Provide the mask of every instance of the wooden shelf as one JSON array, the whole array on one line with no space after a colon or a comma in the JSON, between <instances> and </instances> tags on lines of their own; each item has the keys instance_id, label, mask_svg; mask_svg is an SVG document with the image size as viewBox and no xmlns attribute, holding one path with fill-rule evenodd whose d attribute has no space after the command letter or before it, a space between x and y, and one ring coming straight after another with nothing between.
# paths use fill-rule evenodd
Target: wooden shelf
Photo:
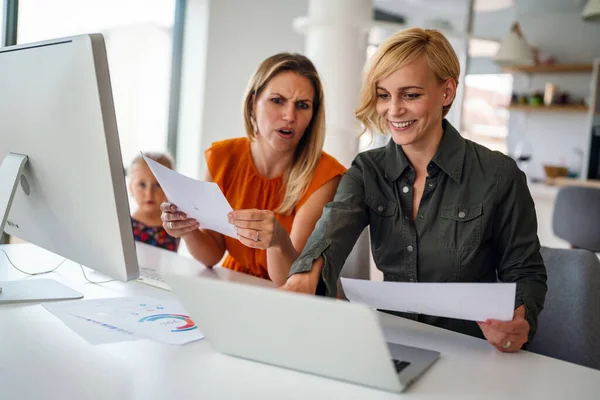
<instances>
[{"instance_id":1,"label":"wooden shelf","mask_svg":"<svg viewBox=\"0 0 600 400\"><path fill-rule=\"evenodd\" d=\"M583 73L592 72L593 68L593 64L542 64L538 65L529 66L521 65L516 65L504 66L502 69L506 72L540 73Z\"/></svg>"},{"instance_id":2,"label":"wooden shelf","mask_svg":"<svg viewBox=\"0 0 600 400\"><path fill-rule=\"evenodd\" d=\"M589 108L585 105L552 105L548 106L542 105L515 104L512 104L505 107L510 110L533 111L545 111L568 112L587 112Z\"/></svg>"}]
</instances>

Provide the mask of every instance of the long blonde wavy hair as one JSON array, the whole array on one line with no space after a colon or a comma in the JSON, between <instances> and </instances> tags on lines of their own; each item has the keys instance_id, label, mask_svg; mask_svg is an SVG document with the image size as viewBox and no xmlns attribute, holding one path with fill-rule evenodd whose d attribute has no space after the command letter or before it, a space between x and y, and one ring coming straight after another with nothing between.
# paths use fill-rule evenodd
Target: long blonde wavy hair
<instances>
[{"instance_id":1,"label":"long blonde wavy hair","mask_svg":"<svg viewBox=\"0 0 600 400\"><path fill-rule=\"evenodd\" d=\"M363 77L363 83L360 95L360 104L355 113L356 118L364 125L364 131L378 132L386 132L385 123L376 112L377 92L377 82L423 55L427 58L429 66L441 84L449 78L454 79L457 86L460 73L460 64L455 52L448 40L438 30L411 28L396 33L385 40L379 47L366 66ZM443 107L442 117L446 116L452 105L454 98L450 103Z\"/></svg>"},{"instance_id":2,"label":"long blonde wavy hair","mask_svg":"<svg viewBox=\"0 0 600 400\"><path fill-rule=\"evenodd\" d=\"M285 192L282 203L275 212L282 214L290 214L302 196L306 191L313 177L321 158L325 135L325 120L324 95L321 80L312 62L306 57L300 54L292 53L279 53L264 60L250 79L244 96L243 105L244 126L248 137L252 142L256 139L258 128L252 113L254 102L262 92L271 79L278 74L285 71L291 71L308 79L313 86L315 95L313 101L313 114L304 134L297 146L292 163L283 176L283 188Z\"/></svg>"}]
</instances>

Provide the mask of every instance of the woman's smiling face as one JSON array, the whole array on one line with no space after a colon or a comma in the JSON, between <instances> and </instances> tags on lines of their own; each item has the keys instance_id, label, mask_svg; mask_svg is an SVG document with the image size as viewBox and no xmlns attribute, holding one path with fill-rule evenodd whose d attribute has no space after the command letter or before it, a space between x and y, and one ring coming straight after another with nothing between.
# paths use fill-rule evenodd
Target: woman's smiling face
<instances>
[{"instance_id":1,"label":"woman's smiling face","mask_svg":"<svg viewBox=\"0 0 600 400\"><path fill-rule=\"evenodd\" d=\"M376 110L382 121L382 124L391 135L395 143L402 146L423 144L429 141L440 128L443 115L443 107L451 102L454 92L451 82L440 82L430 67L426 57L422 56L404 66L377 82L377 95Z\"/></svg>"}]
</instances>

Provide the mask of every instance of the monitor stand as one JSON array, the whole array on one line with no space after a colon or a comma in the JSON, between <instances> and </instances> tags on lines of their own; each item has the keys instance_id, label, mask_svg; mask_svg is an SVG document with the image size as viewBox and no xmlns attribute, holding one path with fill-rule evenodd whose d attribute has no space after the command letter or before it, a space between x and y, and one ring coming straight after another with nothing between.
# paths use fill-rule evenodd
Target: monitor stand
<instances>
[{"instance_id":1,"label":"monitor stand","mask_svg":"<svg viewBox=\"0 0 600 400\"><path fill-rule=\"evenodd\" d=\"M82 294L56 281L48 279L22 279L20 280L0 282L0 304L7 303L38 302L42 301L74 299L83 298ZM8 153L0 166L0 233L4 232L4 226L7 221L11 205L24 167L28 161L28 156L14 153ZM0 257L4 257L4 254L0 254Z\"/></svg>"}]
</instances>

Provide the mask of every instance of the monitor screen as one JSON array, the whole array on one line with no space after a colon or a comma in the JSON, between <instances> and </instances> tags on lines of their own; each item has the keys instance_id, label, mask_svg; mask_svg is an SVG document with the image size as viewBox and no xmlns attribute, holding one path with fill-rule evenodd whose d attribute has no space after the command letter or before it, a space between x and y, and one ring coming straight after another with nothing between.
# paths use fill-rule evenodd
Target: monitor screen
<instances>
[{"instance_id":1,"label":"monitor screen","mask_svg":"<svg viewBox=\"0 0 600 400\"><path fill-rule=\"evenodd\" d=\"M99 33L29 44L0 48L0 186L0 215L6 232L118 280L126 281L138 278L139 272L132 230L126 186L111 89L104 39Z\"/></svg>"}]
</instances>

